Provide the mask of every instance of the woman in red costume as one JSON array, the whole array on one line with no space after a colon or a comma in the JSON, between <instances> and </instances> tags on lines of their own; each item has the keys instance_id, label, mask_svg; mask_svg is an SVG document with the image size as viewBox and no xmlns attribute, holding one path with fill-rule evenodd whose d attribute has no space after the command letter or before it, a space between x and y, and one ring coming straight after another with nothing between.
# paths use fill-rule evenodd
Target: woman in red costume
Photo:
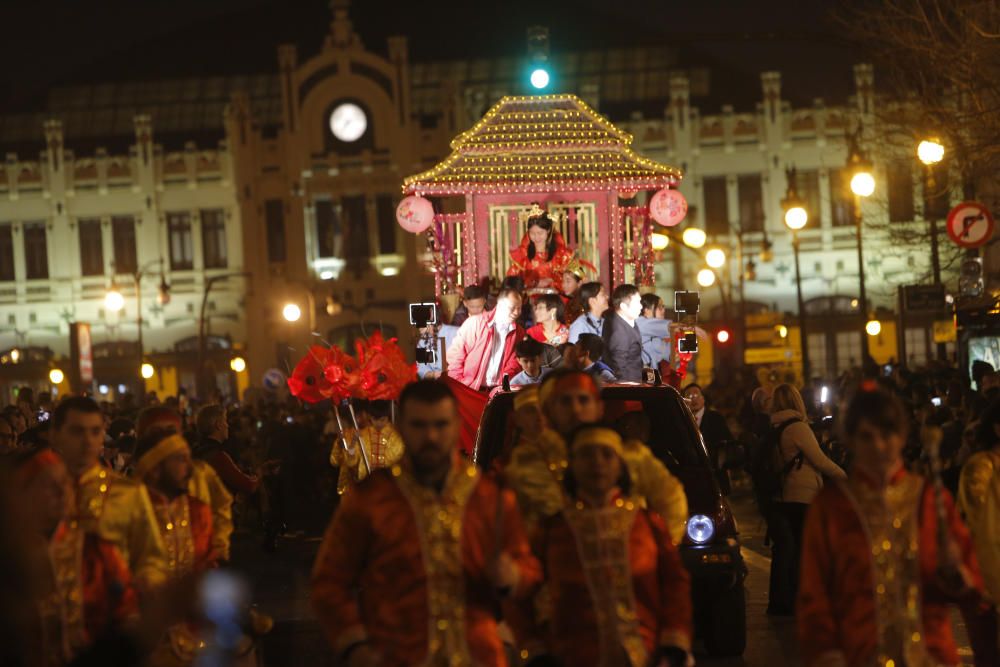
<instances>
[{"instance_id":1,"label":"woman in red costume","mask_svg":"<svg viewBox=\"0 0 1000 667\"><path fill-rule=\"evenodd\" d=\"M562 286L562 274L573 256L560 233L553 229L553 220L537 204L533 204L527 223L527 231L519 246L511 251L511 266L506 275L511 276L517 275L522 276L526 289L545 288L556 290Z\"/></svg>"}]
</instances>

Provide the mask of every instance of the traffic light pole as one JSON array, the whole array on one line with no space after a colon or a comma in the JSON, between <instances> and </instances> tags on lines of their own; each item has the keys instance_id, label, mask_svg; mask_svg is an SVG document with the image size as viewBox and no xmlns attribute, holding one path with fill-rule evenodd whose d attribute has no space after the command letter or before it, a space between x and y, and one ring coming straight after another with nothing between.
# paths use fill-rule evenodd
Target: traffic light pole
<instances>
[{"instance_id":1,"label":"traffic light pole","mask_svg":"<svg viewBox=\"0 0 1000 667\"><path fill-rule=\"evenodd\" d=\"M928 191L933 197L936 184L933 165L927 164L926 169L925 194L924 198L925 204L925 214L928 219L929 231L931 243L931 260L933 285L941 285L941 273L937 221L933 207L928 205L930 199L925 195ZM936 359L945 360L947 353L945 343L936 343Z\"/></svg>"}]
</instances>

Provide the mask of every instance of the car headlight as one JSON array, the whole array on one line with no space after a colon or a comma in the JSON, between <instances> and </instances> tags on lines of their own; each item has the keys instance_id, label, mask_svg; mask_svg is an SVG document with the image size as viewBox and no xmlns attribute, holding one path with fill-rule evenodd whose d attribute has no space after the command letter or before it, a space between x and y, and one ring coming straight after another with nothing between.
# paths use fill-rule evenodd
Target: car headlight
<instances>
[{"instance_id":1,"label":"car headlight","mask_svg":"<svg viewBox=\"0 0 1000 667\"><path fill-rule=\"evenodd\" d=\"M715 530L714 522L709 516L698 514L690 517L687 523L686 531L689 538L696 544L703 544L709 542L713 537Z\"/></svg>"}]
</instances>

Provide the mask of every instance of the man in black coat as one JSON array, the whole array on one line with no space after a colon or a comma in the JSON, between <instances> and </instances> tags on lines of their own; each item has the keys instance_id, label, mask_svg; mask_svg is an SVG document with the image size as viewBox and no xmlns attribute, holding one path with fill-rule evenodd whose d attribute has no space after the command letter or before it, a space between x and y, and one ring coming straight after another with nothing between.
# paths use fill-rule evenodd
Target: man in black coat
<instances>
[{"instance_id":1,"label":"man in black coat","mask_svg":"<svg viewBox=\"0 0 1000 667\"><path fill-rule=\"evenodd\" d=\"M734 440L725 417L721 413L706 407L705 397L702 388L698 385L693 383L686 386L682 392L682 396L687 401L704 440L713 466L717 466L723 443Z\"/></svg>"},{"instance_id":2,"label":"man in black coat","mask_svg":"<svg viewBox=\"0 0 1000 667\"><path fill-rule=\"evenodd\" d=\"M636 322L642 311L641 297L637 287L630 284L622 284L613 290L610 306L610 312L605 314L602 335L605 347L603 360L610 368L618 380L628 382L641 382L643 369L642 352L642 340Z\"/></svg>"}]
</instances>

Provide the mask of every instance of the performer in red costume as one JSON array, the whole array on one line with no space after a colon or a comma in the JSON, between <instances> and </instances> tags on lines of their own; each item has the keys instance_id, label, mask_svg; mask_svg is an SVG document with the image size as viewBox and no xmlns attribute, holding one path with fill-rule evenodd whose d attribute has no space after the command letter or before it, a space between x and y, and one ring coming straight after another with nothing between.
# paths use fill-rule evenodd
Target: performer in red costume
<instances>
[{"instance_id":1,"label":"performer in red costume","mask_svg":"<svg viewBox=\"0 0 1000 667\"><path fill-rule=\"evenodd\" d=\"M497 630L496 609L500 598L528 596L540 582L540 570L523 533L513 494L503 491L457 454L458 416L454 397L442 381L422 380L407 386L400 398L399 429L406 447L401 464L374 472L345 496L327 531L314 566L311 597L314 609L341 665L395 667L414 665L476 665L504 667L507 663Z\"/></svg>"},{"instance_id":2,"label":"performer in red costume","mask_svg":"<svg viewBox=\"0 0 1000 667\"><path fill-rule=\"evenodd\" d=\"M530 600L511 611L511 623L530 658L527 665L592 665L603 667L662 665L681 667L689 663L692 632L690 578L660 516L639 507L639 499L630 497L630 478L621 437L611 429L595 425L581 427L573 437L565 483L571 502L559 513L544 520L533 548L545 571L551 598L551 616L545 623Z\"/></svg>"},{"instance_id":3,"label":"performer in red costume","mask_svg":"<svg viewBox=\"0 0 1000 667\"><path fill-rule=\"evenodd\" d=\"M913 667L960 664L951 624L950 604L977 606L981 597L982 581L970 537L946 491L903 469L901 454L909 421L903 405L892 395L872 387L861 390L848 407L843 427L855 457L848 480L828 484L812 502L805 525L796 618L804 664L811 666L895 665Z\"/></svg>"},{"instance_id":4,"label":"performer in red costume","mask_svg":"<svg viewBox=\"0 0 1000 667\"><path fill-rule=\"evenodd\" d=\"M573 258L573 253L566 245L562 235L554 229L553 219L536 203L532 205L527 222L527 231L519 246L510 251L511 263L507 276L522 276L526 289L547 288L557 291L562 287L562 274Z\"/></svg>"}]
</instances>

